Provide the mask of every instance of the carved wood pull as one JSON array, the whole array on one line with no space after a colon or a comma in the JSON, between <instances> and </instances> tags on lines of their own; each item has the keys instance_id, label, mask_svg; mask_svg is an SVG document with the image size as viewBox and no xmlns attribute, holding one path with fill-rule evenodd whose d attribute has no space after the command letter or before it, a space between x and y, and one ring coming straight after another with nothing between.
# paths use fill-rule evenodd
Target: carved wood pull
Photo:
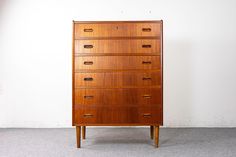
<instances>
[{"instance_id":1,"label":"carved wood pull","mask_svg":"<svg viewBox=\"0 0 236 157\"><path fill-rule=\"evenodd\" d=\"M151 48L151 45L142 45L142 48Z\"/></svg>"},{"instance_id":2,"label":"carved wood pull","mask_svg":"<svg viewBox=\"0 0 236 157\"><path fill-rule=\"evenodd\" d=\"M86 61L85 60L84 65L92 65L93 63L93 61Z\"/></svg>"},{"instance_id":3,"label":"carved wood pull","mask_svg":"<svg viewBox=\"0 0 236 157\"><path fill-rule=\"evenodd\" d=\"M84 98L87 99L91 99L95 97L91 95L90 95L85 95Z\"/></svg>"},{"instance_id":4,"label":"carved wood pull","mask_svg":"<svg viewBox=\"0 0 236 157\"><path fill-rule=\"evenodd\" d=\"M86 77L88 78L84 78L84 81L93 81L93 78L91 77Z\"/></svg>"},{"instance_id":5,"label":"carved wood pull","mask_svg":"<svg viewBox=\"0 0 236 157\"><path fill-rule=\"evenodd\" d=\"M143 77L143 80L151 80L151 77Z\"/></svg>"},{"instance_id":6,"label":"carved wood pull","mask_svg":"<svg viewBox=\"0 0 236 157\"><path fill-rule=\"evenodd\" d=\"M84 32L93 32L93 29L91 28L87 29L84 29Z\"/></svg>"},{"instance_id":7,"label":"carved wood pull","mask_svg":"<svg viewBox=\"0 0 236 157\"><path fill-rule=\"evenodd\" d=\"M145 32L151 32L151 28L142 28L142 31Z\"/></svg>"},{"instance_id":8,"label":"carved wood pull","mask_svg":"<svg viewBox=\"0 0 236 157\"><path fill-rule=\"evenodd\" d=\"M93 115L91 114L84 114L83 116L86 118L93 117Z\"/></svg>"},{"instance_id":9,"label":"carved wood pull","mask_svg":"<svg viewBox=\"0 0 236 157\"><path fill-rule=\"evenodd\" d=\"M152 116L151 115L150 113L147 113L143 114L143 118L144 117L148 118Z\"/></svg>"},{"instance_id":10,"label":"carved wood pull","mask_svg":"<svg viewBox=\"0 0 236 157\"><path fill-rule=\"evenodd\" d=\"M93 45L84 45L84 48L91 49L89 48L93 48Z\"/></svg>"},{"instance_id":11,"label":"carved wood pull","mask_svg":"<svg viewBox=\"0 0 236 157\"><path fill-rule=\"evenodd\" d=\"M151 95L143 95L143 99L144 98L148 99L151 98Z\"/></svg>"},{"instance_id":12,"label":"carved wood pull","mask_svg":"<svg viewBox=\"0 0 236 157\"><path fill-rule=\"evenodd\" d=\"M142 64L151 64L151 61L143 61Z\"/></svg>"}]
</instances>

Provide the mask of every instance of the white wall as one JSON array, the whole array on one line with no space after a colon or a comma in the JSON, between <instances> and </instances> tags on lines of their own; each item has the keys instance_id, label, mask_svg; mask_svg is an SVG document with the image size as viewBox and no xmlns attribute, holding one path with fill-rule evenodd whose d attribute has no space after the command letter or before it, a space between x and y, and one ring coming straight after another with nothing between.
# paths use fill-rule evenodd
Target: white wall
<instances>
[{"instance_id":1,"label":"white wall","mask_svg":"<svg viewBox=\"0 0 236 157\"><path fill-rule=\"evenodd\" d=\"M236 121L236 37L236 1L232 0L163 0L119 0L115 1L109 0L13 0L5 1L1 0L0 7L0 127L71 127L71 64L72 20L153 20L164 19L164 82L164 125L170 127L186 126L191 127L199 126L204 127L236 127Z\"/></svg>"}]
</instances>

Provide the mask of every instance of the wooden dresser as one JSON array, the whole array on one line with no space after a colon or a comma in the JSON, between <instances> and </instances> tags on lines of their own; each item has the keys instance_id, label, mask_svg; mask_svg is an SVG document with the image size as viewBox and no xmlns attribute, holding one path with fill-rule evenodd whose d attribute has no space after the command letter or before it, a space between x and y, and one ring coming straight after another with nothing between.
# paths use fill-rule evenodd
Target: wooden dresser
<instances>
[{"instance_id":1,"label":"wooden dresser","mask_svg":"<svg viewBox=\"0 0 236 157\"><path fill-rule=\"evenodd\" d=\"M163 124L163 51L163 32L162 34L163 22L162 21L101 21L97 22L73 21L73 61L72 82L73 122L73 126L76 126L77 142L77 147L80 148L81 134L83 139L85 139L86 126L150 126L150 135L152 140L154 137L155 145L158 148L159 134L159 126Z\"/></svg>"}]
</instances>

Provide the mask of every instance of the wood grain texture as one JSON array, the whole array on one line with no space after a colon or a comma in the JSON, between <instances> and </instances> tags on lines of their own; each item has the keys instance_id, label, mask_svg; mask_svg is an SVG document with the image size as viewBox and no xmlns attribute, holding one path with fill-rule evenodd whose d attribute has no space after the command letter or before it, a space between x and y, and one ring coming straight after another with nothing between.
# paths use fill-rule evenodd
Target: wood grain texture
<instances>
[{"instance_id":1,"label":"wood grain texture","mask_svg":"<svg viewBox=\"0 0 236 157\"><path fill-rule=\"evenodd\" d=\"M77 144L77 148L80 148L81 146L81 126L78 126L77 124L76 128L76 132Z\"/></svg>"},{"instance_id":2,"label":"wood grain texture","mask_svg":"<svg viewBox=\"0 0 236 157\"><path fill-rule=\"evenodd\" d=\"M144 69L159 69L161 68L160 61L161 63L160 56L84 56L82 57L75 57L75 71L83 70L98 69Z\"/></svg>"},{"instance_id":3,"label":"wood grain texture","mask_svg":"<svg viewBox=\"0 0 236 157\"><path fill-rule=\"evenodd\" d=\"M90 106L88 107L104 106L108 107L109 106L127 106L146 107L151 106L162 107L161 104L161 96L160 98L161 89L159 88L151 88L153 89L147 88L140 88L138 89L76 89L75 92L75 106Z\"/></svg>"},{"instance_id":4,"label":"wood grain texture","mask_svg":"<svg viewBox=\"0 0 236 157\"><path fill-rule=\"evenodd\" d=\"M161 75L161 71L157 70L156 71L138 72L131 71L125 72L110 72L90 73L92 72L76 73L74 74L75 80L74 88L85 87L101 87L105 88L105 87L109 88L114 87L130 87L135 86L133 87L152 86L160 86L161 84L160 79Z\"/></svg>"},{"instance_id":5,"label":"wood grain texture","mask_svg":"<svg viewBox=\"0 0 236 157\"><path fill-rule=\"evenodd\" d=\"M73 125L77 126L77 143L80 148L80 141L81 127L82 125L82 138L85 139L86 126L150 126L150 137L154 138L155 146L158 146L159 140L159 126L163 124L163 20L159 21L73 21L73 26L72 74L72 99L73 107L72 116Z\"/></svg>"},{"instance_id":6,"label":"wood grain texture","mask_svg":"<svg viewBox=\"0 0 236 157\"><path fill-rule=\"evenodd\" d=\"M138 107L140 108L134 107L76 107L75 110L76 112L75 117L75 121L78 122L77 125L101 124L107 124L105 125L114 124L138 123L143 125L160 124L161 122L161 116L160 111L161 113L161 108L151 107Z\"/></svg>"},{"instance_id":7,"label":"wood grain texture","mask_svg":"<svg viewBox=\"0 0 236 157\"><path fill-rule=\"evenodd\" d=\"M154 138L155 147L159 147L159 124L158 126L154 126L154 132L155 134L154 136L155 140Z\"/></svg>"},{"instance_id":8,"label":"wood grain texture","mask_svg":"<svg viewBox=\"0 0 236 157\"><path fill-rule=\"evenodd\" d=\"M136 53L140 54L140 53L154 54L159 55L160 53L160 41L157 39L135 39L133 40L121 39L119 40L75 40L75 53L90 54L96 53L96 54L100 53L104 54L113 53L124 54L124 53L128 54L132 54Z\"/></svg>"},{"instance_id":9,"label":"wood grain texture","mask_svg":"<svg viewBox=\"0 0 236 157\"><path fill-rule=\"evenodd\" d=\"M75 105L74 101L75 103L74 92L74 66L75 68L74 63L74 57L75 45L74 47L75 40L74 35L75 37L74 33L75 35L74 31L75 33L74 26L75 24L73 20L72 27L72 125L73 127L75 123L74 120L74 114L75 116L74 109L74 103Z\"/></svg>"},{"instance_id":10,"label":"wood grain texture","mask_svg":"<svg viewBox=\"0 0 236 157\"><path fill-rule=\"evenodd\" d=\"M150 138L153 139L154 135L154 126L150 126Z\"/></svg>"},{"instance_id":11,"label":"wood grain texture","mask_svg":"<svg viewBox=\"0 0 236 157\"><path fill-rule=\"evenodd\" d=\"M156 105L162 108L163 100L163 94L162 90L163 80L163 68L162 64L163 60L163 44L162 40L163 32L162 21L129 21L131 22L125 21L111 22L104 21L100 22L74 22L73 66L73 110L79 106L82 107L88 105L91 107L104 106L134 106L138 108L143 105ZM148 87L149 94L147 94L145 99L140 97L147 89ZM129 99L126 95L131 92L133 94ZM137 123L124 123L124 125L129 124L139 124ZM80 54L87 54L91 56L84 56ZM163 116L162 109L159 115ZM73 115L78 114L74 110ZM162 124L162 116L159 124ZM103 56L96 56L96 54L100 55L103 54ZM73 124L78 123L73 121ZM153 56L154 54L159 56ZM91 94L93 95L91 99Z\"/></svg>"},{"instance_id":12,"label":"wood grain texture","mask_svg":"<svg viewBox=\"0 0 236 157\"><path fill-rule=\"evenodd\" d=\"M160 36L161 32L160 31L161 24L159 23L83 23L77 24L76 22L75 27L75 39L79 39L85 37L131 37L136 36L147 37L145 36L151 37L156 36Z\"/></svg>"},{"instance_id":13,"label":"wood grain texture","mask_svg":"<svg viewBox=\"0 0 236 157\"><path fill-rule=\"evenodd\" d=\"M86 126L82 126L82 139L85 139L86 137Z\"/></svg>"}]
</instances>

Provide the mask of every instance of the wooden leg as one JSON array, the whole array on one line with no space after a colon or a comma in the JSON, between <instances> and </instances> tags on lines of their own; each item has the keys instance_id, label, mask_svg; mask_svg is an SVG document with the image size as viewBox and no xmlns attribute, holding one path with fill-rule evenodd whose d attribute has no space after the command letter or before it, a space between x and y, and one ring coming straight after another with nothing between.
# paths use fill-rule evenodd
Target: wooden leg
<instances>
[{"instance_id":1,"label":"wooden leg","mask_svg":"<svg viewBox=\"0 0 236 157\"><path fill-rule=\"evenodd\" d=\"M80 148L81 146L81 126L76 126L76 130L77 142L77 148Z\"/></svg>"},{"instance_id":2,"label":"wooden leg","mask_svg":"<svg viewBox=\"0 0 236 157\"><path fill-rule=\"evenodd\" d=\"M159 126L155 126L154 129L155 134L154 139L155 137L154 142L155 140L155 146L158 147L159 141Z\"/></svg>"},{"instance_id":3,"label":"wooden leg","mask_svg":"<svg viewBox=\"0 0 236 157\"><path fill-rule=\"evenodd\" d=\"M82 139L85 139L86 137L86 126L82 126Z\"/></svg>"},{"instance_id":4,"label":"wooden leg","mask_svg":"<svg viewBox=\"0 0 236 157\"><path fill-rule=\"evenodd\" d=\"M152 126L150 126L150 138L153 139L154 129L154 127Z\"/></svg>"}]
</instances>

